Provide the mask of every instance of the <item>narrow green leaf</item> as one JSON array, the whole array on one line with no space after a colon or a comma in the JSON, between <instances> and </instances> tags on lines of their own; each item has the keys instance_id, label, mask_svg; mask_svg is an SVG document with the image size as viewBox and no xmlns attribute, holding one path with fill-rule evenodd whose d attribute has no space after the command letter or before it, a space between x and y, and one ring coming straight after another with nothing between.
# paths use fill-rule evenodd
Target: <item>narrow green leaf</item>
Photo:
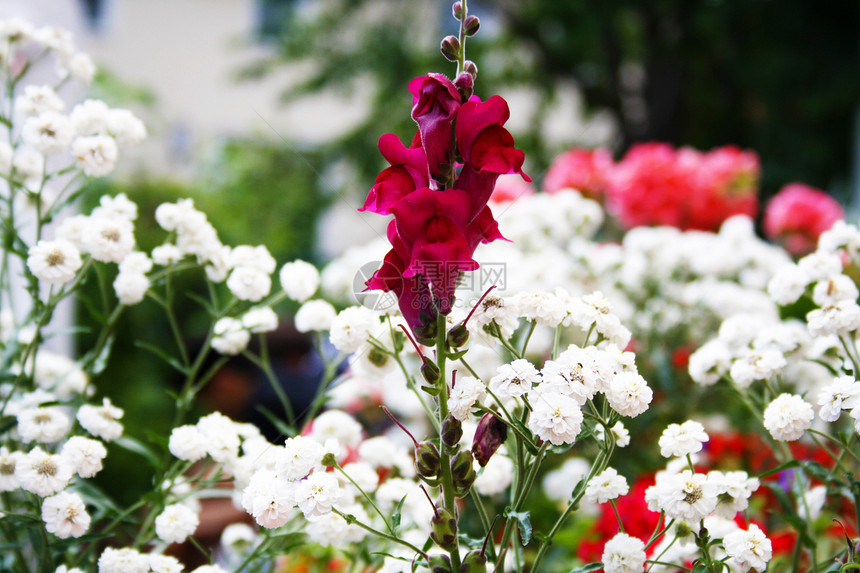
<instances>
[{"instance_id":1,"label":"narrow green leaf","mask_svg":"<svg viewBox=\"0 0 860 573\"><path fill-rule=\"evenodd\" d=\"M405 495L398 503L393 512L391 516L390 523L392 529L396 532L400 525L401 521L402 514L402 510L406 497Z\"/></svg>"},{"instance_id":2,"label":"narrow green leaf","mask_svg":"<svg viewBox=\"0 0 860 573\"><path fill-rule=\"evenodd\" d=\"M160 358L183 375L187 375L187 369L175 358L171 356L164 350L152 344L138 340L135 345L140 348L147 350L151 352Z\"/></svg>"},{"instance_id":3,"label":"narrow green leaf","mask_svg":"<svg viewBox=\"0 0 860 573\"><path fill-rule=\"evenodd\" d=\"M148 461L154 468L159 469L161 465L161 462L158 456L147 446L135 438L128 436L122 436L111 443L131 452L136 453Z\"/></svg>"},{"instance_id":4,"label":"narrow green leaf","mask_svg":"<svg viewBox=\"0 0 860 573\"><path fill-rule=\"evenodd\" d=\"M604 567L603 563L599 562L593 562L573 569L568 573L588 573L602 569Z\"/></svg>"},{"instance_id":5,"label":"narrow green leaf","mask_svg":"<svg viewBox=\"0 0 860 573\"><path fill-rule=\"evenodd\" d=\"M97 375L103 372L107 365L108 360L110 356L115 339L115 335L109 335L100 353L94 358L91 368L92 374Z\"/></svg>"},{"instance_id":6,"label":"narrow green leaf","mask_svg":"<svg viewBox=\"0 0 860 573\"><path fill-rule=\"evenodd\" d=\"M186 295L191 299L201 305L207 312L212 318L218 315L218 314L210 302L201 296L197 294L189 291Z\"/></svg>"},{"instance_id":7,"label":"narrow green leaf","mask_svg":"<svg viewBox=\"0 0 860 573\"><path fill-rule=\"evenodd\" d=\"M766 471L758 475L758 479L762 479L781 472L787 469L798 467L801 463L797 460L791 460L776 467Z\"/></svg>"}]
</instances>

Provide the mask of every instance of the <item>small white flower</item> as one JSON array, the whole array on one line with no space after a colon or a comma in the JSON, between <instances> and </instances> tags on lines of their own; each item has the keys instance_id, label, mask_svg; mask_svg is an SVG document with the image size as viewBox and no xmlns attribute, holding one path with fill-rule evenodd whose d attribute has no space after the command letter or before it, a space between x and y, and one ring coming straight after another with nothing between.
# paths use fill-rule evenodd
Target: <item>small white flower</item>
<instances>
[{"instance_id":1,"label":"small white flower","mask_svg":"<svg viewBox=\"0 0 860 573\"><path fill-rule=\"evenodd\" d=\"M658 474L656 484L646 489L645 498L649 508L653 511L664 511L669 519L677 519L690 523L696 523L714 511L718 501L716 488L713 483L709 482L706 475L685 470L676 474Z\"/></svg>"},{"instance_id":2,"label":"small white flower","mask_svg":"<svg viewBox=\"0 0 860 573\"><path fill-rule=\"evenodd\" d=\"M107 451L104 445L100 441L80 436L73 436L66 441L61 450L61 455L72 463L76 472L80 477L87 478L95 476L103 467L102 461L107 455Z\"/></svg>"},{"instance_id":3,"label":"small white flower","mask_svg":"<svg viewBox=\"0 0 860 573\"><path fill-rule=\"evenodd\" d=\"M860 401L860 383L852 376L839 376L830 384L824 387L818 394L818 403L820 407L819 416L823 421L834 422L840 418L842 409L851 409L857 406Z\"/></svg>"},{"instance_id":4,"label":"small white flower","mask_svg":"<svg viewBox=\"0 0 860 573\"><path fill-rule=\"evenodd\" d=\"M33 117L38 116L47 111L61 112L65 106L63 101L50 86L27 85L24 89L24 93L15 99L15 112L26 116Z\"/></svg>"},{"instance_id":5,"label":"small white flower","mask_svg":"<svg viewBox=\"0 0 860 573\"><path fill-rule=\"evenodd\" d=\"M46 111L38 116L27 119L23 126L21 134L23 141L44 154L52 154L64 152L69 146L74 136L74 132L71 123L67 117L55 111Z\"/></svg>"},{"instance_id":6,"label":"small white flower","mask_svg":"<svg viewBox=\"0 0 860 573\"><path fill-rule=\"evenodd\" d=\"M125 219L117 217L91 217L81 233L81 240L85 250L91 254L94 259L104 262L120 262L133 251L135 244L134 231L132 223Z\"/></svg>"},{"instance_id":7,"label":"small white flower","mask_svg":"<svg viewBox=\"0 0 860 573\"><path fill-rule=\"evenodd\" d=\"M715 486L718 497L718 503L714 511L716 515L733 520L737 513L747 509L749 497L759 486L759 480L755 478L750 478L747 473L742 471L722 472L714 470L708 473L708 480Z\"/></svg>"},{"instance_id":8,"label":"small white flower","mask_svg":"<svg viewBox=\"0 0 860 573\"><path fill-rule=\"evenodd\" d=\"M62 239L51 241L42 240L28 250L27 267L39 280L54 284L63 284L72 280L83 264L78 249L69 241Z\"/></svg>"},{"instance_id":9,"label":"small white flower","mask_svg":"<svg viewBox=\"0 0 860 573\"><path fill-rule=\"evenodd\" d=\"M714 384L729 371L732 365L732 356L727 345L721 339L713 339L696 350L689 358L688 369L691 378L697 383L706 386Z\"/></svg>"},{"instance_id":10,"label":"small white flower","mask_svg":"<svg viewBox=\"0 0 860 573\"><path fill-rule=\"evenodd\" d=\"M784 393L771 402L764 411L763 422L764 426L776 440L785 441L793 441L799 439L810 426L814 416L813 407L800 396Z\"/></svg>"},{"instance_id":11,"label":"small white flower","mask_svg":"<svg viewBox=\"0 0 860 573\"><path fill-rule=\"evenodd\" d=\"M278 475L290 480L297 480L305 477L320 464L325 453L322 444L313 438L306 436L298 436L285 440L284 447L275 461L275 469Z\"/></svg>"},{"instance_id":12,"label":"small white flower","mask_svg":"<svg viewBox=\"0 0 860 573\"><path fill-rule=\"evenodd\" d=\"M767 286L767 291L770 296L777 304L786 305L796 302L804 292L811 279L797 265L791 264L783 267L773 275Z\"/></svg>"},{"instance_id":13,"label":"small white flower","mask_svg":"<svg viewBox=\"0 0 860 573\"><path fill-rule=\"evenodd\" d=\"M478 402L483 401L486 393L486 387L482 381L476 378L468 376L457 377L454 387L449 390L448 405L450 414L460 421L466 420L471 413L472 407Z\"/></svg>"},{"instance_id":14,"label":"small white flower","mask_svg":"<svg viewBox=\"0 0 860 573\"><path fill-rule=\"evenodd\" d=\"M103 101L88 99L74 107L70 114L70 119L77 135L80 136L92 136L105 134L107 130L107 119L109 112L109 108Z\"/></svg>"},{"instance_id":15,"label":"small white flower","mask_svg":"<svg viewBox=\"0 0 860 573\"><path fill-rule=\"evenodd\" d=\"M0 447L0 492L13 491L20 487L20 483L16 475L16 467L24 455L22 452L16 451L11 452L5 447Z\"/></svg>"},{"instance_id":16,"label":"small white flower","mask_svg":"<svg viewBox=\"0 0 860 573\"><path fill-rule=\"evenodd\" d=\"M315 293L319 286L320 282L320 276L318 270L312 265L302 260L296 260L286 264L280 270L279 276L282 287L285 293L292 299L302 303L306 301Z\"/></svg>"},{"instance_id":17,"label":"small white flower","mask_svg":"<svg viewBox=\"0 0 860 573\"><path fill-rule=\"evenodd\" d=\"M45 498L42 504L41 517L45 524L46 530L60 538L79 537L89 529L91 518L81 497L77 494L63 491L55 495Z\"/></svg>"},{"instance_id":18,"label":"small white flower","mask_svg":"<svg viewBox=\"0 0 860 573\"><path fill-rule=\"evenodd\" d=\"M823 336L834 334L843 336L860 328L860 306L853 300L844 299L826 305L821 308L809 312L806 317L809 331L812 336Z\"/></svg>"},{"instance_id":19,"label":"small white flower","mask_svg":"<svg viewBox=\"0 0 860 573\"><path fill-rule=\"evenodd\" d=\"M615 438L615 445L618 447L627 447L630 443L630 433L623 424L619 420L611 429L612 434ZM598 425L595 431L595 436L598 441L602 442L604 439L604 429L602 425Z\"/></svg>"},{"instance_id":20,"label":"small white flower","mask_svg":"<svg viewBox=\"0 0 860 573\"><path fill-rule=\"evenodd\" d=\"M77 159L77 164L86 175L93 177L102 177L112 172L118 157L118 150L114 139L105 135L93 135L95 136L78 137L73 140L71 146L72 155Z\"/></svg>"},{"instance_id":21,"label":"small white flower","mask_svg":"<svg viewBox=\"0 0 860 573\"><path fill-rule=\"evenodd\" d=\"M296 328L300 332L322 331L329 330L332 326L337 315L333 306L325 300L312 300L303 304L297 311L294 319Z\"/></svg>"},{"instance_id":22,"label":"small white flower","mask_svg":"<svg viewBox=\"0 0 860 573\"><path fill-rule=\"evenodd\" d=\"M361 424L350 415L340 410L333 409L322 413L314 419L310 435L317 443L324 443L328 440L335 439L339 444L353 448L358 446L362 439L363 430Z\"/></svg>"},{"instance_id":23,"label":"small white flower","mask_svg":"<svg viewBox=\"0 0 860 573\"><path fill-rule=\"evenodd\" d=\"M64 438L71 428L73 422L61 406L49 406L48 407L32 408L25 409L18 413L18 431L23 441L34 441L44 443L52 443Z\"/></svg>"},{"instance_id":24,"label":"small white flower","mask_svg":"<svg viewBox=\"0 0 860 573\"><path fill-rule=\"evenodd\" d=\"M356 352L368 338L375 328L379 327L379 321L376 313L367 308L358 306L353 306L345 309L338 314L332 323L330 333L331 343L339 350L346 353Z\"/></svg>"},{"instance_id":25,"label":"small white flower","mask_svg":"<svg viewBox=\"0 0 860 573\"><path fill-rule=\"evenodd\" d=\"M235 268L244 266L254 268L268 275L272 274L276 267L276 262L268 250L264 245L255 246L243 245L239 245L232 249L230 255L230 266Z\"/></svg>"},{"instance_id":26,"label":"small white flower","mask_svg":"<svg viewBox=\"0 0 860 573\"><path fill-rule=\"evenodd\" d=\"M245 328L240 320L229 317L225 317L218 320L213 327L214 336L211 343L213 348L221 354L228 355L235 355L241 353L247 346L250 341L250 332Z\"/></svg>"},{"instance_id":27,"label":"small white flower","mask_svg":"<svg viewBox=\"0 0 860 573\"><path fill-rule=\"evenodd\" d=\"M227 286L234 295L241 300L245 300L253 302L257 302L270 293L271 287L271 279L269 275L262 271L256 268L248 266L241 266L233 269L226 281Z\"/></svg>"},{"instance_id":28,"label":"small white flower","mask_svg":"<svg viewBox=\"0 0 860 573\"><path fill-rule=\"evenodd\" d=\"M252 333L260 333L271 332L277 329L278 325L278 319L277 314L273 311L271 307L256 307L246 312L241 318L242 325Z\"/></svg>"},{"instance_id":29,"label":"small white flower","mask_svg":"<svg viewBox=\"0 0 860 573\"><path fill-rule=\"evenodd\" d=\"M580 432L583 419L583 415L579 405L575 400L562 394L544 394L532 401L532 410L527 425L530 430L543 440L548 441L555 445L573 443Z\"/></svg>"},{"instance_id":30,"label":"small white flower","mask_svg":"<svg viewBox=\"0 0 860 573\"><path fill-rule=\"evenodd\" d=\"M306 479L299 482L295 491L295 503L306 517L324 515L330 512L333 506L340 498L340 490L337 479L328 472L315 472Z\"/></svg>"},{"instance_id":31,"label":"small white flower","mask_svg":"<svg viewBox=\"0 0 860 573\"><path fill-rule=\"evenodd\" d=\"M581 458L569 458L556 470L548 472L544 478L542 490L548 498L554 501L565 502L569 501L574 487L581 479L589 474L590 468L590 463Z\"/></svg>"},{"instance_id":32,"label":"small white flower","mask_svg":"<svg viewBox=\"0 0 860 573\"><path fill-rule=\"evenodd\" d=\"M48 453L36 447L19 459L15 468L15 476L22 488L42 497L47 497L65 489L73 476L74 469L71 463L60 455Z\"/></svg>"},{"instance_id":33,"label":"small white flower","mask_svg":"<svg viewBox=\"0 0 860 573\"><path fill-rule=\"evenodd\" d=\"M568 315L568 311L562 299L552 293L546 292L519 292L511 298L510 302L517 310L519 315L531 321L554 328L560 325Z\"/></svg>"},{"instance_id":34,"label":"small white flower","mask_svg":"<svg viewBox=\"0 0 860 573\"><path fill-rule=\"evenodd\" d=\"M118 420L122 418L124 411L112 404L109 398L104 398L102 406L94 406L87 404L83 405L78 411L77 416L77 420L86 431L95 436L109 442L121 436L123 431L123 426Z\"/></svg>"},{"instance_id":35,"label":"small white flower","mask_svg":"<svg viewBox=\"0 0 860 573\"><path fill-rule=\"evenodd\" d=\"M534 366L528 360L522 359L517 359L510 363L501 365L497 370L497 374L489 381L489 389L501 399L512 397L518 397L528 393L534 385L541 383L541 375Z\"/></svg>"},{"instance_id":36,"label":"small white flower","mask_svg":"<svg viewBox=\"0 0 860 573\"><path fill-rule=\"evenodd\" d=\"M726 552L733 562L744 572L753 569L763 572L772 556L772 546L771 542L757 525L751 523L748 530L739 529L725 535L723 542Z\"/></svg>"},{"instance_id":37,"label":"small white flower","mask_svg":"<svg viewBox=\"0 0 860 573\"><path fill-rule=\"evenodd\" d=\"M644 569L646 559L645 544L640 540L625 533L618 533L606 543L601 559L606 573L641 573Z\"/></svg>"},{"instance_id":38,"label":"small white flower","mask_svg":"<svg viewBox=\"0 0 860 573\"><path fill-rule=\"evenodd\" d=\"M203 459L207 454L207 445L204 437L196 425L184 425L174 428L171 432L168 445L170 453L177 458L183 460L193 462Z\"/></svg>"},{"instance_id":39,"label":"small white flower","mask_svg":"<svg viewBox=\"0 0 860 573\"><path fill-rule=\"evenodd\" d=\"M130 110L124 109L110 109L107 115L106 122L108 133L114 137L119 145L132 145L137 144L144 140L147 136L147 131L145 126L142 121L135 116Z\"/></svg>"},{"instance_id":40,"label":"small white flower","mask_svg":"<svg viewBox=\"0 0 860 573\"><path fill-rule=\"evenodd\" d=\"M16 149L13 160L13 164L16 174L16 178L23 182L24 186L33 191L38 190L41 186L45 164L45 156L34 148L22 146Z\"/></svg>"},{"instance_id":41,"label":"small white flower","mask_svg":"<svg viewBox=\"0 0 860 573\"><path fill-rule=\"evenodd\" d=\"M668 458L675 457L681 457L701 451L704 443L709 439L701 423L689 420L681 424L670 424L664 431L659 440L659 445L661 449L661 455Z\"/></svg>"},{"instance_id":42,"label":"small white flower","mask_svg":"<svg viewBox=\"0 0 860 573\"><path fill-rule=\"evenodd\" d=\"M155 529L157 537L167 543L177 543L182 542L189 536L193 534L199 524L199 517L191 508L184 504L173 504L168 506L155 518Z\"/></svg>"},{"instance_id":43,"label":"small white flower","mask_svg":"<svg viewBox=\"0 0 860 573\"><path fill-rule=\"evenodd\" d=\"M594 477L588 482L584 495L586 499L593 503L603 503L628 493L629 487L626 478L618 473L615 469L610 467Z\"/></svg>"},{"instance_id":44,"label":"small white flower","mask_svg":"<svg viewBox=\"0 0 860 573\"><path fill-rule=\"evenodd\" d=\"M214 412L199 419L196 426L204 438L208 454L216 461L223 462L234 460L238 455L240 444L239 433L241 426L219 412Z\"/></svg>"},{"instance_id":45,"label":"small white flower","mask_svg":"<svg viewBox=\"0 0 860 573\"><path fill-rule=\"evenodd\" d=\"M131 548L123 548L119 549L107 547L100 556L98 562L98 569L99 573L150 573L149 559L148 554L143 554Z\"/></svg>"},{"instance_id":46,"label":"small white flower","mask_svg":"<svg viewBox=\"0 0 860 573\"><path fill-rule=\"evenodd\" d=\"M292 509L296 506L295 497L296 483L276 475L273 471L264 469L256 472L251 478L248 486L244 489L241 502L244 509L251 515L260 526L271 529L285 524L291 515Z\"/></svg>"},{"instance_id":47,"label":"small white flower","mask_svg":"<svg viewBox=\"0 0 860 573\"><path fill-rule=\"evenodd\" d=\"M654 394L642 376L634 372L619 372L611 381L606 391L606 396L611 407L617 412L624 416L635 417L647 410Z\"/></svg>"},{"instance_id":48,"label":"small white flower","mask_svg":"<svg viewBox=\"0 0 860 573\"><path fill-rule=\"evenodd\" d=\"M114 281L113 285L118 301L122 304L128 306L134 305L140 303L144 298L150 286L150 282L146 275L138 272L121 270Z\"/></svg>"},{"instance_id":49,"label":"small white flower","mask_svg":"<svg viewBox=\"0 0 860 573\"><path fill-rule=\"evenodd\" d=\"M85 86L89 86L95 77L96 67L91 57L85 53L77 53L68 58L64 58L58 61L58 73L61 77L65 77L66 73L70 74L75 80Z\"/></svg>"},{"instance_id":50,"label":"small white flower","mask_svg":"<svg viewBox=\"0 0 860 573\"><path fill-rule=\"evenodd\" d=\"M153 248L151 256L154 263L163 266L168 266L177 262L184 258L184 254L176 245L170 244L165 244Z\"/></svg>"}]
</instances>

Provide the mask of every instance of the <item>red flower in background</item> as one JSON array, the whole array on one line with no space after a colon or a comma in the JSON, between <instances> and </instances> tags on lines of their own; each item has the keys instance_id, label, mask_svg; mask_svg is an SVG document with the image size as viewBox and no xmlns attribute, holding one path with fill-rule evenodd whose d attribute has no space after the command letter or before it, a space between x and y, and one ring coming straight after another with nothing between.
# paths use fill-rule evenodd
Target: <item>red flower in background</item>
<instances>
[{"instance_id":1,"label":"red flower in background","mask_svg":"<svg viewBox=\"0 0 860 573\"><path fill-rule=\"evenodd\" d=\"M429 343L434 337L437 316L451 311L456 282L460 272L479 268L472 256L478 244L503 238L490 209L487 205L498 177L504 174L518 174L527 181L531 181L522 171L524 153L514 147L513 137L503 126L510 114L507 103L496 95L483 102L474 97L464 102L456 86L440 73L413 79L408 86L413 98L412 117L418 125L418 132L407 149L394 134L383 135L379 142L380 151L390 165L377 178L361 210L395 216L388 229L388 236L393 248L386 256L382 266L367 283L368 288L395 292L402 313L419 340ZM464 161L458 172L456 162L458 157Z\"/></svg>"},{"instance_id":2,"label":"red flower in background","mask_svg":"<svg viewBox=\"0 0 860 573\"><path fill-rule=\"evenodd\" d=\"M759 176L759 164L755 153L725 146L704 154L688 147L676 150L668 144L646 143L633 146L621 161L614 166L608 179L608 210L627 228L646 225L667 225L686 230L691 229L716 231L724 220L736 214L754 216L757 212L757 184Z\"/></svg>"},{"instance_id":3,"label":"red flower in background","mask_svg":"<svg viewBox=\"0 0 860 573\"><path fill-rule=\"evenodd\" d=\"M545 191L552 193L565 189L571 188L579 191L585 196L603 202L607 185L607 179L613 167L613 161L610 153L607 149L601 148L591 150L575 148L564 153L554 160L545 177L543 187Z\"/></svg>"},{"instance_id":4,"label":"red flower in background","mask_svg":"<svg viewBox=\"0 0 860 573\"><path fill-rule=\"evenodd\" d=\"M775 195L766 208L763 223L765 233L770 239L780 242L792 255L801 256L815 250L819 236L838 220L844 219L845 215L843 209L836 200L825 192L800 183L792 183L784 187Z\"/></svg>"}]
</instances>

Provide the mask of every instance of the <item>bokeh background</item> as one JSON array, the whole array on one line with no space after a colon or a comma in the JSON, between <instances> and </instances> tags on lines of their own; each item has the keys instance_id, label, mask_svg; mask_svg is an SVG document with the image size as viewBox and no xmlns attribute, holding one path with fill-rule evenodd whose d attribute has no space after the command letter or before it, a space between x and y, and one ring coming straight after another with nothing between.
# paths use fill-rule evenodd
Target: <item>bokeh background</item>
<instances>
[{"instance_id":1,"label":"bokeh background","mask_svg":"<svg viewBox=\"0 0 860 573\"><path fill-rule=\"evenodd\" d=\"M158 204L189 196L209 216L225 244L265 244L280 263L299 258L322 264L350 245L375 237L383 223L355 212L384 163L375 146L379 135L394 131L404 140L411 139L409 79L433 71L452 75L455 67L439 54L439 40L458 29L447 0L2 0L0 17L16 16L73 30L78 46L91 54L101 69L90 93L114 106L132 108L146 123L151 134L146 144L122 160L119 174L94 186L86 197L93 203L102 194L124 192L140 206L139 241L146 250L164 240L151 215ZM860 190L860 5L853 1L771 0L470 0L468 9L482 20L480 33L467 44L467 56L478 64L477 95L501 94L509 101L513 117L507 125L527 157L525 169L538 183L554 156L573 146L606 146L619 158L634 142L659 141L706 150L729 143L757 151L762 163L762 201L788 182L800 181L831 192L854 214ZM142 437L167 432L172 373L143 349L119 343L99 388L125 407L128 432ZM129 310L116 340L130 340L129 332L156 341L165 337L148 301ZM148 477L128 470L136 461L117 452L103 479L125 483L120 495L134 495L134 480L144 485ZM190 304L183 319L190 341L203 335L202 312ZM204 287L191 279L181 287L191 292Z\"/></svg>"}]
</instances>

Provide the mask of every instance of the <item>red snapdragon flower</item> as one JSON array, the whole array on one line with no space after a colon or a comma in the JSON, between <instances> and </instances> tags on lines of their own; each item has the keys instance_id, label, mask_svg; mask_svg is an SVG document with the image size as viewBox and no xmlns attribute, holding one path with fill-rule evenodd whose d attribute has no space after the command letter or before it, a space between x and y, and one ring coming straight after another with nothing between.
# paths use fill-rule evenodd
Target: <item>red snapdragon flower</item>
<instances>
[{"instance_id":1,"label":"red snapdragon flower","mask_svg":"<svg viewBox=\"0 0 860 573\"><path fill-rule=\"evenodd\" d=\"M792 255L800 256L810 253L815 249L819 236L837 221L845 218L844 211L836 200L825 192L800 183L793 183L785 186L775 195L766 208L763 223L765 233L770 239L780 242Z\"/></svg>"},{"instance_id":2,"label":"red snapdragon flower","mask_svg":"<svg viewBox=\"0 0 860 573\"><path fill-rule=\"evenodd\" d=\"M413 79L408 86L413 98L412 116L419 130L408 148L392 133L380 137L379 149L391 166L380 173L361 210L395 215L387 231L393 248L386 256L381 267L367 283L368 288L396 293L402 314L419 340L426 343L434 339L437 316L451 311L457 278L461 272L478 269L473 254L478 244L503 239L488 203L497 179L502 174L517 174L529 181L522 169L525 154L514 147L513 136L503 127L509 116L508 104L500 97L494 96L483 102L474 97L465 102L454 84L440 73ZM463 158L458 172L455 158Z\"/></svg>"}]
</instances>

